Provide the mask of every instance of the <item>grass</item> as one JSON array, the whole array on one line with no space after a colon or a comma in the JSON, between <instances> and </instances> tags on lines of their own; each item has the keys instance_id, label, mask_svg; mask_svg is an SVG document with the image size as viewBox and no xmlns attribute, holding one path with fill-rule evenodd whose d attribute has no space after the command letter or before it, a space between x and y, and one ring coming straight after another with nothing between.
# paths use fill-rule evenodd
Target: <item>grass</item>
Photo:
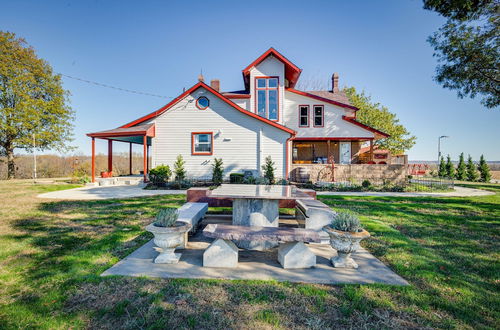
<instances>
[{"instance_id":1,"label":"grass","mask_svg":"<svg viewBox=\"0 0 500 330\"><path fill-rule=\"evenodd\" d=\"M179 207L184 201L185 196L175 195L119 200L69 202L35 199L37 193L73 187L69 185L35 185L19 182L0 182L0 328L260 328L439 328L499 328L500 285L499 248L500 190L498 185L475 185L494 191L497 195L468 198L409 198L324 196L322 200L335 209L347 208L359 214L363 225L373 234L364 246L412 284L408 288L383 285L356 285L334 286L282 283L271 281L247 281L160 279L113 277L102 278L98 275L151 238L143 229L160 207Z\"/></svg>"}]
</instances>

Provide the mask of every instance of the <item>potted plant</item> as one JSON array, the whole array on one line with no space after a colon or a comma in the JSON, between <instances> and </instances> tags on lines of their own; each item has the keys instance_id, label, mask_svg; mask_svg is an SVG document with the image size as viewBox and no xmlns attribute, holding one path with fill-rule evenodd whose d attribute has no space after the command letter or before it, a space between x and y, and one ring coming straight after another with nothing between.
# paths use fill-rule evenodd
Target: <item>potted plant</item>
<instances>
[{"instance_id":1,"label":"potted plant","mask_svg":"<svg viewBox=\"0 0 500 330\"><path fill-rule=\"evenodd\" d=\"M184 222L178 221L178 212L176 208L165 208L160 210L156 216L155 221L145 228L148 231L154 234L154 242L160 249L160 253L153 262L158 263L177 263L181 257L181 253L174 253L175 249L181 245L184 241L184 234L191 228L191 224Z\"/></svg>"},{"instance_id":2,"label":"potted plant","mask_svg":"<svg viewBox=\"0 0 500 330\"><path fill-rule=\"evenodd\" d=\"M371 236L366 230L361 228L359 219L354 213L343 211L345 212L338 212L335 216L330 225L328 225L323 228L330 236L330 243L332 247L337 250L337 256L332 258L331 261L334 267L341 268L358 268L358 264L351 258L351 253L356 251L360 245L360 241Z\"/></svg>"}]
</instances>

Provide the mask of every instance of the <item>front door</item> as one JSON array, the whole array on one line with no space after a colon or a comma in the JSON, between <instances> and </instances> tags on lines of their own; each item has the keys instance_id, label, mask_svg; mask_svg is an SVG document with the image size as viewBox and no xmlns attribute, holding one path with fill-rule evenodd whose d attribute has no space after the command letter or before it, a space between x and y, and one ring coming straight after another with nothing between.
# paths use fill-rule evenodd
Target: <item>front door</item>
<instances>
[{"instance_id":1,"label":"front door","mask_svg":"<svg viewBox=\"0 0 500 330\"><path fill-rule=\"evenodd\" d=\"M343 164L350 164L351 162L351 142L340 142L340 163Z\"/></svg>"}]
</instances>

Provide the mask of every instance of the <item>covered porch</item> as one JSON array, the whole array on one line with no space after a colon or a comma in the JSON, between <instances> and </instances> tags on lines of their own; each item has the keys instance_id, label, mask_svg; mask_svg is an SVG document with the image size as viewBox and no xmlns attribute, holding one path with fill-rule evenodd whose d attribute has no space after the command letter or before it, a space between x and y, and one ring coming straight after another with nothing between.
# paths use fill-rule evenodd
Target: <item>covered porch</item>
<instances>
[{"instance_id":1,"label":"covered porch","mask_svg":"<svg viewBox=\"0 0 500 330\"><path fill-rule=\"evenodd\" d=\"M95 139L102 139L108 141L108 158L107 171L101 173L101 177L113 177L113 141L120 142L129 143L129 175L132 175L132 148L133 144L143 145L143 181L147 183L149 170L148 166L149 148L155 135L155 124L151 123L127 128L119 128L86 134L92 139L91 144L92 153L91 166L91 174L92 182L96 182L95 149Z\"/></svg>"},{"instance_id":2,"label":"covered porch","mask_svg":"<svg viewBox=\"0 0 500 330\"><path fill-rule=\"evenodd\" d=\"M292 164L341 164L345 165L352 164L373 164L374 151L373 144L373 138L298 138L292 140ZM359 157L359 152L364 142L369 142L369 152L363 157Z\"/></svg>"}]
</instances>

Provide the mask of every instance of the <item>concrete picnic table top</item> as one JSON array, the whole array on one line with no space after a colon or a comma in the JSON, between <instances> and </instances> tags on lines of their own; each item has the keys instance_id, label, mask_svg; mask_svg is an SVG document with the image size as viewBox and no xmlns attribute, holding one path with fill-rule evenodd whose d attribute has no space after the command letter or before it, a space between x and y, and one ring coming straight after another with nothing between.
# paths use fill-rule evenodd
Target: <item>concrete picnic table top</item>
<instances>
[{"instance_id":1,"label":"concrete picnic table top","mask_svg":"<svg viewBox=\"0 0 500 330\"><path fill-rule=\"evenodd\" d=\"M268 199L272 200L291 199L315 199L304 192L300 191L296 186L290 185L262 185L240 184L223 184L210 192L210 196L215 197L219 197L243 199Z\"/></svg>"},{"instance_id":2,"label":"concrete picnic table top","mask_svg":"<svg viewBox=\"0 0 500 330\"><path fill-rule=\"evenodd\" d=\"M283 242L311 242L320 243L321 239L320 235L317 231L300 228L289 228L267 227L226 225L216 224L208 224L203 231L204 236L212 238L220 238L226 240L268 241Z\"/></svg>"}]
</instances>

